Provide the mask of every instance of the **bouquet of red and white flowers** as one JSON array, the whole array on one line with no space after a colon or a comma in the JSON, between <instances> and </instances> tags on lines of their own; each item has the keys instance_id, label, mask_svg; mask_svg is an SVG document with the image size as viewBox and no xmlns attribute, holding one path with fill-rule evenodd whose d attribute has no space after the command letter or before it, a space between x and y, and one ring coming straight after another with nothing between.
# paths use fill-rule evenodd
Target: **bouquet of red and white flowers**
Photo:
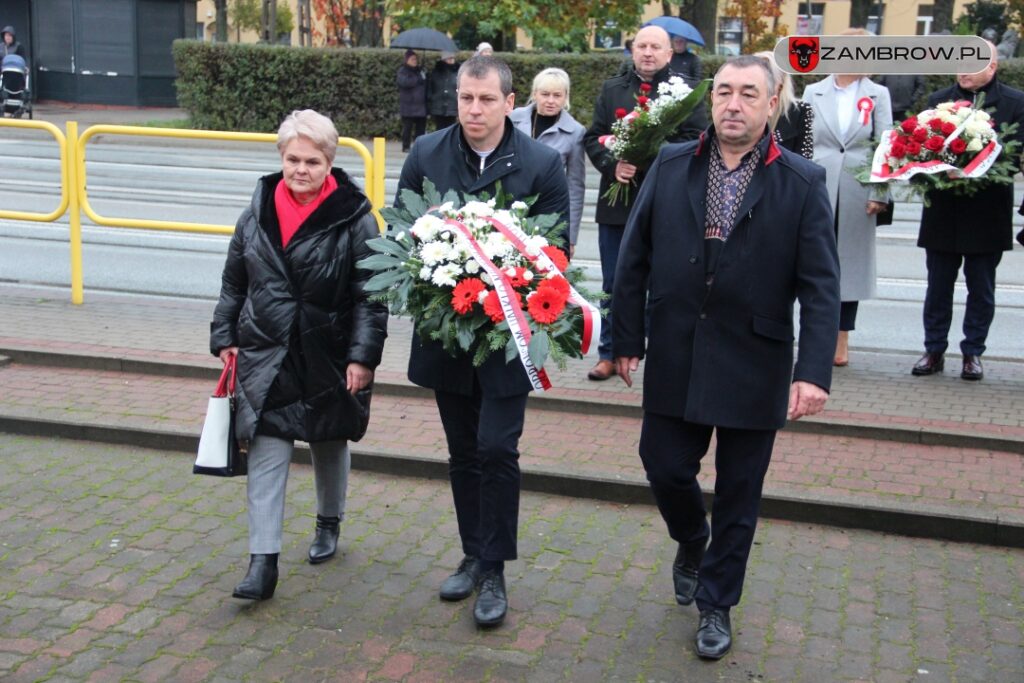
<instances>
[{"instance_id":1,"label":"bouquet of red and white flowers","mask_svg":"<svg viewBox=\"0 0 1024 683\"><path fill-rule=\"evenodd\" d=\"M997 135L991 115L981 108L982 102L982 97L973 105L968 101L945 102L899 123L884 135L875 151L867 181L872 183L905 181L912 192L922 194L929 189L952 189L963 195L971 195L985 182L1011 183L1018 168L1016 161L1020 145L1013 137L1017 125L1003 126Z\"/></svg>"},{"instance_id":2,"label":"bouquet of red and white flowers","mask_svg":"<svg viewBox=\"0 0 1024 683\"><path fill-rule=\"evenodd\" d=\"M599 137L599 142L611 151L616 160L644 167L652 161L663 144L693 112L703 99L711 81L705 80L695 89L691 89L680 76L674 76L659 84L657 95L651 98L652 86L648 83L641 83L636 107L628 113L623 107L615 111L616 120L611 127L611 134ZM614 207L621 194L625 192L624 201L628 202L630 185L617 182L611 185L604 196Z\"/></svg>"},{"instance_id":3,"label":"bouquet of red and white flowers","mask_svg":"<svg viewBox=\"0 0 1024 683\"><path fill-rule=\"evenodd\" d=\"M468 353L477 367L493 352L504 349L507 362L519 356L536 390L551 387L543 368L549 354L563 367L567 357L582 357L600 333L600 314L574 286L583 278L582 270L570 267L564 254L556 245L562 227L556 214L528 217L528 204L514 201L508 209L499 208L505 201L501 194L495 199L460 197L452 191L442 199L431 182L425 180L423 197L405 189L402 194L403 208L391 208L380 211L391 227L387 236L371 240L366 244L377 253L359 262L356 266L378 272L367 282L367 288L389 304L393 314L410 314L422 339L439 341L451 355Z\"/></svg>"}]
</instances>

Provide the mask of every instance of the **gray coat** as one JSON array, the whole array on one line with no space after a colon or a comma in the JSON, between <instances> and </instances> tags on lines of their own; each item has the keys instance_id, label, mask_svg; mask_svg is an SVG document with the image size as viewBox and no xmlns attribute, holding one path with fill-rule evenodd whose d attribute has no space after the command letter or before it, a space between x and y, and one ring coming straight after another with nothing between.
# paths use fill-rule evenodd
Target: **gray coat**
<instances>
[{"instance_id":1,"label":"gray coat","mask_svg":"<svg viewBox=\"0 0 1024 683\"><path fill-rule=\"evenodd\" d=\"M813 107L814 161L826 169L826 182L830 203L837 220L837 240L841 274L840 289L841 301L857 301L872 298L876 290L876 218L865 213L868 200L887 201L888 195L884 185L864 186L854 176L871 158L879 136L893 127L889 91L865 77L858 82L855 102L869 96L874 104L868 125L860 124L860 112L855 112L846 135L840 136L833 76L805 88L803 99Z\"/></svg>"},{"instance_id":2,"label":"gray coat","mask_svg":"<svg viewBox=\"0 0 1024 683\"><path fill-rule=\"evenodd\" d=\"M587 130L571 116L568 111L563 110L557 122L542 133L536 140L559 152L567 177L570 207L569 213L570 243L575 246L578 238L584 201L586 168L585 163L586 156L582 138ZM524 107L517 108L508 116L515 127L529 136L531 132L532 117L535 105L531 103Z\"/></svg>"}]
</instances>

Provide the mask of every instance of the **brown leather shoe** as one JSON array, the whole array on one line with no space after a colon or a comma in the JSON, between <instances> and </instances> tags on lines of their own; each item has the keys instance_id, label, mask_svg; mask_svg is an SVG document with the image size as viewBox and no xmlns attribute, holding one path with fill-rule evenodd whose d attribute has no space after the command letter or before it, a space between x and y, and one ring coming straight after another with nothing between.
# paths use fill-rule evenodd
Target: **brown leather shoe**
<instances>
[{"instance_id":1,"label":"brown leather shoe","mask_svg":"<svg viewBox=\"0 0 1024 683\"><path fill-rule=\"evenodd\" d=\"M961 376L962 379L972 381L980 381L983 377L983 368L980 356L974 355L964 355Z\"/></svg>"},{"instance_id":2,"label":"brown leather shoe","mask_svg":"<svg viewBox=\"0 0 1024 683\"><path fill-rule=\"evenodd\" d=\"M912 369L912 374L916 376L923 376L935 374L943 371L944 365L944 353L936 353L926 352L916 363Z\"/></svg>"},{"instance_id":3,"label":"brown leather shoe","mask_svg":"<svg viewBox=\"0 0 1024 683\"><path fill-rule=\"evenodd\" d=\"M612 361L603 359L598 361L596 365L589 371L587 376L589 380L598 381L604 381L616 375L617 373L615 366Z\"/></svg>"}]
</instances>

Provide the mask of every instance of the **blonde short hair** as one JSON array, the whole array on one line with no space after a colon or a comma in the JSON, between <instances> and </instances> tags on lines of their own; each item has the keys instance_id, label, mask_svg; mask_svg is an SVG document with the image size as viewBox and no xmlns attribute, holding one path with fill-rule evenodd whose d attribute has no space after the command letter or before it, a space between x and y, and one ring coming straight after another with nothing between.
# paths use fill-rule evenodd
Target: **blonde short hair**
<instances>
[{"instance_id":1,"label":"blonde short hair","mask_svg":"<svg viewBox=\"0 0 1024 683\"><path fill-rule=\"evenodd\" d=\"M753 54L766 62L773 73L777 86L782 85L779 89L779 97L776 107L769 120L770 127L774 129L781 117L789 114L790 108L796 100L792 78L776 64L773 52L763 51Z\"/></svg>"},{"instance_id":2,"label":"blonde short hair","mask_svg":"<svg viewBox=\"0 0 1024 683\"><path fill-rule=\"evenodd\" d=\"M293 140L299 137L308 138L324 155L332 165L336 155L337 143L339 135L331 119L311 109L305 110L296 110L289 114L279 128L277 135L277 149L283 154L285 148Z\"/></svg>"},{"instance_id":3,"label":"blonde short hair","mask_svg":"<svg viewBox=\"0 0 1024 683\"><path fill-rule=\"evenodd\" d=\"M534 94L546 84L552 84L559 88L564 89L566 96L564 106L565 111L569 109L570 82L570 78L566 71L558 68L546 68L537 74L533 80L529 102L534 102Z\"/></svg>"}]
</instances>

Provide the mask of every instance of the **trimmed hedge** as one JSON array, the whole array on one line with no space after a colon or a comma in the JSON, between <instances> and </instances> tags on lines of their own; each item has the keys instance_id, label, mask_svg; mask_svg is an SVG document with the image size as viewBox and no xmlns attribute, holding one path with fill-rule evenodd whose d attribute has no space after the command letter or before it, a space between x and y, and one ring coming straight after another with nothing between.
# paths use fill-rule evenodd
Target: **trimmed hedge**
<instances>
[{"instance_id":1,"label":"trimmed hedge","mask_svg":"<svg viewBox=\"0 0 1024 683\"><path fill-rule=\"evenodd\" d=\"M332 117L342 135L356 138L397 137L401 132L395 76L403 60L403 50L375 48L334 49L238 44L221 44L182 40L174 42L173 52L178 74L176 83L179 105L189 111L194 127L206 129L274 132L290 110L309 107ZM564 69L572 78L571 112L585 127L591 123L593 105L603 80L615 74L626 60L620 52L609 53L563 54L499 53L512 69L518 105L527 102L534 74L550 66ZM1000 80L1024 90L1024 59L1011 59L1000 63ZM950 75L928 76L927 93L952 84ZM712 75L724 59L718 55L703 58L705 76ZM797 93L821 77L796 77ZM434 67L436 53L426 52L427 69ZM468 59L470 52L459 53L458 61Z\"/></svg>"}]
</instances>

